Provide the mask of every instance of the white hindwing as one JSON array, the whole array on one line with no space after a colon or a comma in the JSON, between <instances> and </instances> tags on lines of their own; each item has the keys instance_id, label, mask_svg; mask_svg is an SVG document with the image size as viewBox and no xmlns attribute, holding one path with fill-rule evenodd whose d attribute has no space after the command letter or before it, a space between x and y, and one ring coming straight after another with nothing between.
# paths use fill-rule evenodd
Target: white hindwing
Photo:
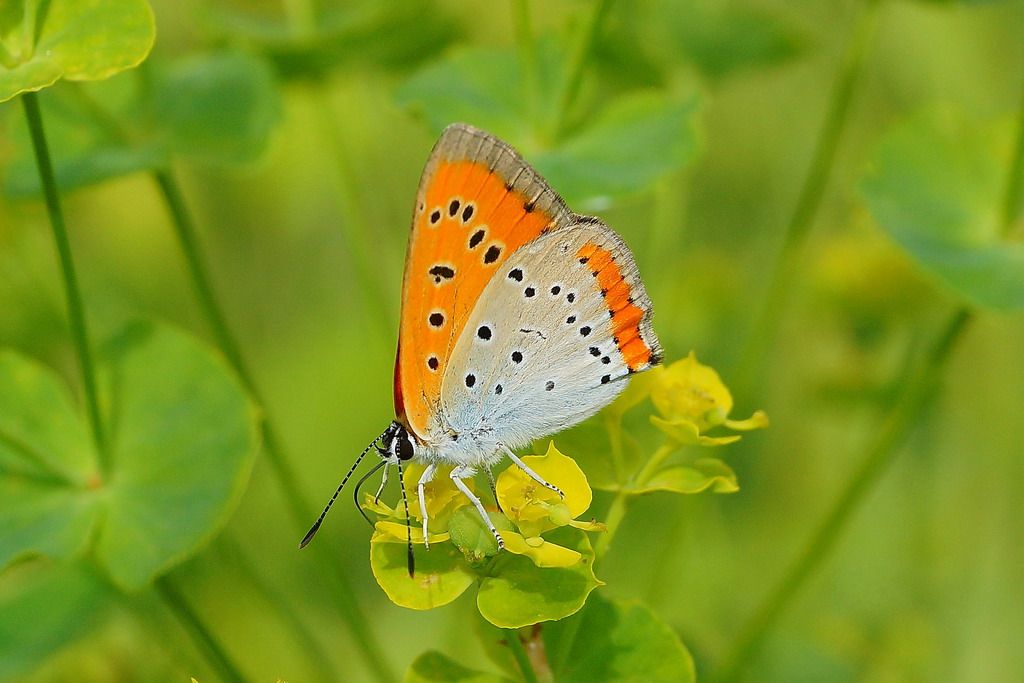
<instances>
[{"instance_id":1,"label":"white hindwing","mask_svg":"<svg viewBox=\"0 0 1024 683\"><path fill-rule=\"evenodd\" d=\"M650 305L629 250L613 231L595 219L581 219L581 223L542 235L516 251L488 283L455 346L441 386L441 404L429 432L434 459L473 465L486 464L496 459L498 445L514 448L579 423L612 401L626 387L630 372L615 341L609 309L594 272L576 256L584 244L595 244L612 253L639 306L648 312L642 330L655 358L661 353L649 323Z\"/></svg>"}]
</instances>

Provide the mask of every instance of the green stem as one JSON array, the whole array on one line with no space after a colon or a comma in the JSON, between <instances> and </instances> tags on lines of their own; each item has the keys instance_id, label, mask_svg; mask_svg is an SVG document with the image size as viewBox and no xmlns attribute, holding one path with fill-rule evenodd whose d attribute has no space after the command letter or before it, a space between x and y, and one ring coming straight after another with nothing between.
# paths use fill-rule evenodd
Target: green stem
<instances>
[{"instance_id":1,"label":"green stem","mask_svg":"<svg viewBox=\"0 0 1024 683\"><path fill-rule=\"evenodd\" d=\"M815 533L784 577L744 628L715 680L721 683L738 682L746 668L756 656L763 642L786 608L806 581L828 556L853 513L857 510L864 497L877 483L927 404L940 378L945 364L952 350L967 328L974 314L964 306L953 313L915 373L903 384L904 389L860 465ZM1004 192L1002 231L1005 236L1012 228L1016 203L1020 199L1021 183L1024 178L1024 96L1022 98L1016 132L1017 138Z\"/></svg>"},{"instance_id":2,"label":"green stem","mask_svg":"<svg viewBox=\"0 0 1024 683\"><path fill-rule=\"evenodd\" d=\"M784 610L807 580L829 555L854 512L884 473L934 392L951 351L971 320L971 312L961 308L950 319L917 372L908 380L904 390L863 460L831 509L795 562L746 626L716 679L720 683L738 681Z\"/></svg>"},{"instance_id":3,"label":"green stem","mask_svg":"<svg viewBox=\"0 0 1024 683\"><path fill-rule=\"evenodd\" d=\"M538 678L532 666L528 655L520 639L518 631L514 629L504 629L506 636L506 640L510 650L518 665L526 683L538 683Z\"/></svg>"},{"instance_id":4,"label":"green stem","mask_svg":"<svg viewBox=\"0 0 1024 683\"><path fill-rule=\"evenodd\" d=\"M294 603L275 586L262 578L253 568L255 564L243 548L227 534L222 534L217 541L217 546L249 583L263 596L283 621L287 623L313 664L318 670L318 680L328 681L337 678L330 656L309 627L306 620L295 609Z\"/></svg>"},{"instance_id":5,"label":"green stem","mask_svg":"<svg viewBox=\"0 0 1024 683\"><path fill-rule=\"evenodd\" d=\"M655 474L665 460L680 447L670 442L666 442L660 446L650 458L645 462L643 466L630 482L631 486L643 485L647 483L651 477Z\"/></svg>"},{"instance_id":6,"label":"green stem","mask_svg":"<svg viewBox=\"0 0 1024 683\"><path fill-rule=\"evenodd\" d=\"M772 345L785 307L798 272L802 248L822 201L833 167L839 143L847 121L851 103L877 23L881 0L868 0L857 20L841 63L823 127L791 217L787 225L781 250L772 275L767 294L756 318L736 374L737 395L746 395L755 386L765 358Z\"/></svg>"},{"instance_id":7,"label":"green stem","mask_svg":"<svg viewBox=\"0 0 1024 683\"><path fill-rule=\"evenodd\" d=\"M532 31L529 0L513 0L512 7L512 16L518 51L523 70L523 95L525 99L527 116L528 120L536 124L537 82L538 65L536 45Z\"/></svg>"},{"instance_id":8,"label":"green stem","mask_svg":"<svg viewBox=\"0 0 1024 683\"><path fill-rule=\"evenodd\" d=\"M248 392L265 413L266 404L241 353L240 348L227 323L221 307L216 299L199 245L195 224L186 206L180 186L168 170L160 170L152 173L172 218L173 225L202 309L217 343ZM270 420L265 418L262 423L264 435L264 447L275 475L283 491L292 516L297 526L301 527L310 518L313 509L304 499L295 474L284 455L274 428Z\"/></svg>"},{"instance_id":9,"label":"green stem","mask_svg":"<svg viewBox=\"0 0 1024 683\"><path fill-rule=\"evenodd\" d=\"M609 550L614 537L626 514L631 494L623 490L618 490L605 516L606 531L600 534L595 545L595 563L601 560Z\"/></svg>"},{"instance_id":10,"label":"green stem","mask_svg":"<svg viewBox=\"0 0 1024 683\"><path fill-rule=\"evenodd\" d=\"M580 39L577 44L568 68L566 81L559 98L552 129L554 141L558 139L566 132L570 110L581 86L587 61L604 20L612 4L612 0L595 0L593 10L586 19Z\"/></svg>"},{"instance_id":11,"label":"green stem","mask_svg":"<svg viewBox=\"0 0 1024 683\"><path fill-rule=\"evenodd\" d=\"M321 132L327 138L335 171L336 185L341 205L343 219L340 226L355 273L355 280L363 285L361 289L369 316L384 338L390 338L393 333L393 310L380 274L385 270L379 267L380 259L374 255L379 252L380 246L372 243L369 236L370 220L363 210L356 188L356 175L348 162L348 154L329 98L324 94L320 83L313 83L311 92L314 110Z\"/></svg>"},{"instance_id":12,"label":"green stem","mask_svg":"<svg viewBox=\"0 0 1024 683\"><path fill-rule=\"evenodd\" d=\"M264 419L262 423L264 450L282 492L295 528L302 530L315 515L315 510L305 499L293 469L286 458L274 425L266 415L265 402L246 364L213 291L200 249L194 222L186 205L179 185L169 171L156 171L154 177L166 203L204 314L208 320L217 343L254 401L264 409ZM387 681L395 679L380 646L368 625L370 621L365 615L346 576L341 572L335 559L323 547L314 551L321 565L332 569L333 579L330 583L349 629L378 680Z\"/></svg>"},{"instance_id":13,"label":"green stem","mask_svg":"<svg viewBox=\"0 0 1024 683\"><path fill-rule=\"evenodd\" d=\"M189 635L193 642L215 670L222 681L233 683L243 683L247 680L184 598L178 588L167 575L156 580L154 587L164 604Z\"/></svg>"},{"instance_id":14,"label":"green stem","mask_svg":"<svg viewBox=\"0 0 1024 683\"><path fill-rule=\"evenodd\" d=\"M81 372L87 416L98 453L99 465L102 474L108 474L110 466L105 434L101 418L92 352L89 344L83 302L76 275L68 236L46 139L37 94L31 92L22 94L22 100L38 168L41 184L58 253L63 277L70 327L77 353Z\"/></svg>"}]
</instances>

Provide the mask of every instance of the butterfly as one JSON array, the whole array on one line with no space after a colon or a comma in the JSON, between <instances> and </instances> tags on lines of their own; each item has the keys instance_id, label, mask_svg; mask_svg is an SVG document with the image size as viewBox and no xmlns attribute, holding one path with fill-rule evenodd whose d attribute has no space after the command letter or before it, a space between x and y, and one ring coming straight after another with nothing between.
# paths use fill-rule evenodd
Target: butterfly
<instances>
[{"instance_id":1,"label":"butterfly","mask_svg":"<svg viewBox=\"0 0 1024 683\"><path fill-rule=\"evenodd\" d=\"M557 486L536 474L514 453L515 449L579 423L611 402L627 386L630 376L659 364L663 353L652 326L652 307L633 257L623 240L598 218L575 214L548 184L511 146L482 130L460 123L447 126L434 147L420 179L404 271L400 328L393 381L396 420L362 451L299 547L308 544L365 454L373 448L382 459L359 483L383 466L385 483L389 466L411 461L427 465L417 485L425 544L429 524L423 488L447 465L454 485L469 499L502 548L504 543L481 501L465 483L480 471L489 472L505 456L541 485L561 494ZM408 549L409 574L415 572L410 527Z\"/></svg>"}]
</instances>

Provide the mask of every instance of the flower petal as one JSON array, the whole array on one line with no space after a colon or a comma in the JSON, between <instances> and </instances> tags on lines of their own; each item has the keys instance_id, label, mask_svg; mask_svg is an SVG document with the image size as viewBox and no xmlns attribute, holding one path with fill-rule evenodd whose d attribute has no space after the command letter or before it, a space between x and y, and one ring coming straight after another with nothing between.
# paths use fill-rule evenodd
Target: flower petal
<instances>
[{"instance_id":1,"label":"flower petal","mask_svg":"<svg viewBox=\"0 0 1024 683\"><path fill-rule=\"evenodd\" d=\"M537 567L572 567L579 563L584 557L581 553L547 541L540 537L532 537L528 539L515 532L501 532L505 543L505 549L512 553L529 557Z\"/></svg>"},{"instance_id":2,"label":"flower petal","mask_svg":"<svg viewBox=\"0 0 1024 683\"><path fill-rule=\"evenodd\" d=\"M747 431L769 427L769 420L767 414L761 410L757 410L751 417L744 420L736 420L726 419L723 424L732 429L740 431Z\"/></svg>"},{"instance_id":3,"label":"flower petal","mask_svg":"<svg viewBox=\"0 0 1024 683\"><path fill-rule=\"evenodd\" d=\"M690 420L685 418L678 418L671 420L665 419L653 414L650 418L651 423L663 432L673 441L681 445L692 445L698 443L700 437L699 428L697 424Z\"/></svg>"},{"instance_id":4,"label":"flower petal","mask_svg":"<svg viewBox=\"0 0 1024 683\"><path fill-rule=\"evenodd\" d=\"M733 400L729 391L713 368L699 363L692 351L686 358L667 366L652 390L651 399L662 416L668 420L685 419L692 421L703 431L723 421L732 409Z\"/></svg>"},{"instance_id":5,"label":"flower petal","mask_svg":"<svg viewBox=\"0 0 1024 683\"><path fill-rule=\"evenodd\" d=\"M574 460L562 454L551 441L545 456L523 456L523 462L546 481L560 488L565 496L563 500L557 493L539 484L516 465L511 465L499 475L496 486L499 503L507 516L522 528L523 524L529 525L531 535L565 524L588 509L592 500L592 492L585 475Z\"/></svg>"}]
</instances>

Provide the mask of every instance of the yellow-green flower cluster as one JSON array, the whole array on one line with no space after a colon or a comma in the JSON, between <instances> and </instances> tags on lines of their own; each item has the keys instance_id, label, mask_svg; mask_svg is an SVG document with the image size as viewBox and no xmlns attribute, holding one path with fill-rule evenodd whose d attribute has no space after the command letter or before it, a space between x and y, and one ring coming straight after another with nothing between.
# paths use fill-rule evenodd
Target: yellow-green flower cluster
<instances>
[{"instance_id":1,"label":"yellow-green flower cluster","mask_svg":"<svg viewBox=\"0 0 1024 683\"><path fill-rule=\"evenodd\" d=\"M416 547L416 573L410 577L405 567L406 522L402 505L393 509L368 497L363 507L379 516L371 542L371 565L376 579L394 603L414 609L430 609L453 601L475 582L480 584L477 600L481 613L495 624L508 627L561 618L581 608L589 592L599 584L592 570L593 550L584 532L603 529L599 523L577 519L589 509L593 495L584 473L575 462L550 444L545 455L524 456L523 461L543 478L561 488L565 498L540 485L513 464L498 476L495 487L497 500L487 506L491 520L501 535L508 553L499 553L498 544L468 499L456 487L448 475L451 468L441 468L424 490L424 502L427 510L430 549L425 551L416 483L424 468L416 463L406 468L403 479L412 519L412 540ZM564 574L573 574L575 580L563 582Z\"/></svg>"}]
</instances>

